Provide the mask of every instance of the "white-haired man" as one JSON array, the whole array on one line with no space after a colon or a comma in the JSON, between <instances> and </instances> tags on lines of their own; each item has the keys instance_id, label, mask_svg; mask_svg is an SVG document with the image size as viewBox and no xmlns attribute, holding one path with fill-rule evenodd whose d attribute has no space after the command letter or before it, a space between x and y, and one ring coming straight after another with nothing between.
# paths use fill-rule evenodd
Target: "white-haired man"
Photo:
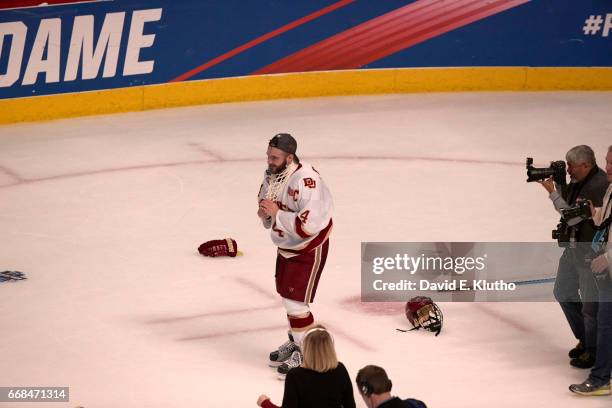
<instances>
[{"instance_id":1,"label":"white-haired man","mask_svg":"<svg viewBox=\"0 0 612 408\"><path fill-rule=\"evenodd\" d=\"M585 261L584 245L580 245L576 248L566 247L560 259L554 289L554 295L561 307L578 344L569 352L570 364L578 368L591 368L595 361L597 337L597 323L598 293L594 278L589 266ZM596 206L601 206L604 194L609 183L605 172L597 166L594 152L589 146L582 145L571 148L566 154L567 170L572 180L566 189L556 189L552 178L541 183L549 193L549 197L558 211L573 205L580 200L589 200ZM568 221L570 238L578 243L590 243L596 233L590 221L572 219Z\"/></svg>"}]
</instances>

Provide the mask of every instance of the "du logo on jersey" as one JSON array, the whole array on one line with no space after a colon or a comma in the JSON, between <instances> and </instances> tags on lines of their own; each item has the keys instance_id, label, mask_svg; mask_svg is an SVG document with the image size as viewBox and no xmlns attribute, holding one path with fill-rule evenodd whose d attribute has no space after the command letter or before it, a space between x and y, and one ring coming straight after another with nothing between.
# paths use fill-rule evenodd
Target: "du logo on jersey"
<instances>
[{"instance_id":1,"label":"du logo on jersey","mask_svg":"<svg viewBox=\"0 0 612 408\"><path fill-rule=\"evenodd\" d=\"M123 67L119 75L126 76L148 74L154 71L155 60L141 60L140 50L154 46L156 34L145 24L161 20L162 8L135 10L129 13L123 12L112 12L101 15L78 15L73 18L67 16L41 19L35 24L26 25L23 21L16 21L0 23L0 88L16 85L31 85L37 83L54 83L115 77L121 62ZM127 38L127 45L122 47L122 38ZM62 41L62 34L70 41ZM66 34L71 24L70 35Z\"/></svg>"}]
</instances>

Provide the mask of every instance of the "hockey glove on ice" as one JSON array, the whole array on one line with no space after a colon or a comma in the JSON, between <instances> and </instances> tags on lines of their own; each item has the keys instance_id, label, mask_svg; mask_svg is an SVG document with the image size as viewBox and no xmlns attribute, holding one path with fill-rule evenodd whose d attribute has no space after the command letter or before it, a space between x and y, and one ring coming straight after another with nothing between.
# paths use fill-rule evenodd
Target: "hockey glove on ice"
<instances>
[{"instance_id":1,"label":"hockey glove on ice","mask_svg":"<svg viewBox=\"0 0 612 408\"><path fill-rule=\"evenodd\" d=\"M205 256L214 257L225 256L234 257L238 254L237 244L235 240L230 238L219 240L214 240L208 241L200 245L198 249L199 253Z\"/></svg>"}]
</instances>

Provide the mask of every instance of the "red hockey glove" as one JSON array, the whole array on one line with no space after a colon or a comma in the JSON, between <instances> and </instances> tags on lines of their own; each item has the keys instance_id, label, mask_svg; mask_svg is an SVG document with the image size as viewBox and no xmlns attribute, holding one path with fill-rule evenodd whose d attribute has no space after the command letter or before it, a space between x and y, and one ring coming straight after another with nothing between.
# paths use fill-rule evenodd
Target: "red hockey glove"
<instances>
[{"instance_id":1,"label":"red hockey glove","mask_svg":"<svg viewBox=\"0 0 612 408\"><path fill-rule=\"evenodd\" d=\"M214 240L208 241L200 245L198 249L199 253L205 256L214 257L224 256L235 257L238 252L237 248L237 244L235 240L230 238L219 240Z\"/></svg>"}]
</instances>

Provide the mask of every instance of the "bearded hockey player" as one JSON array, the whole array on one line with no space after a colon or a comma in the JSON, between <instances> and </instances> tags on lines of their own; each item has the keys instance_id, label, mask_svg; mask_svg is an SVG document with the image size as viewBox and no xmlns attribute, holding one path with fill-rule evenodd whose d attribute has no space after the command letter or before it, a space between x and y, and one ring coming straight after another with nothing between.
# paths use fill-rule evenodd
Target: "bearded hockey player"
<instances>
[{"instance_id":1,"label":"bearded hockey player","mask_svg":"<svg viewBox=\"0 0 612 408\"><path fill-rule=\"evenodd\" d=\"M329 190L319 174L311 165L301 162L296 154L297 142L289 133L279 133L270 140L267 151L267 169L258 195L259 209L257 213L266 229L270 229L271 241L278 247L276 263L276 290L281 297L285 308L289 324L289 340L270 353L270 366L275 367L282 378L290 369L300 365L302 361L300 344L306 331L314 325L314 318L309 305L314 299L318 284L327 258L332 221L333 201Z\"/></svg>"}]
</instances>

